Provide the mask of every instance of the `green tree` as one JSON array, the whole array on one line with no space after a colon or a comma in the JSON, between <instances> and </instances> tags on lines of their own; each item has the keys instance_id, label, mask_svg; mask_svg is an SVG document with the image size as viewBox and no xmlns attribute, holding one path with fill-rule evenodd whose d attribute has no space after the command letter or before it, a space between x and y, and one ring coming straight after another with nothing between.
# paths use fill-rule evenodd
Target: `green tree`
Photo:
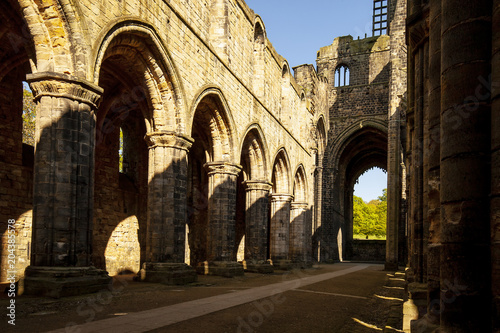
<instances>
[{"instance_id":1,"label":"green tree","mask_svg":"<svg viewBox=\"0 0 500 333\"><path fill-rule=\"evenodd\" d=\"M378 200L371 200L368 204L363 201L361 197L353 196L353 234L363 235L367 238L370 236L385 237L386 233L387 203L387 192L384 188L382 196L378 196Z\"/></svg>"},{"instance_id":2,"label":"green tree","mask_svg":"<svg viewBox=\"0 0 500 333\"><path fill-rule=\"evenodd\" d=\"M34 146L35 144L35 129L36 109L36 105L33 100L33 96L31 91L26 87L24 87L23 92L23 111L22 115L23 121L23 143Z\"/></svg>"}]
</instances>

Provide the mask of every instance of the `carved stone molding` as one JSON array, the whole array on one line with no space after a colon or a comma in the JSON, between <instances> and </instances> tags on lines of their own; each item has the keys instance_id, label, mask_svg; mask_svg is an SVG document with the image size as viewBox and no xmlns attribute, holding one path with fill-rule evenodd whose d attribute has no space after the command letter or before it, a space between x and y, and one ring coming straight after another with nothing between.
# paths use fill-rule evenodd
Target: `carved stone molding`
<instances>
[{"instance_id":1,"label":"carved stone molding","mask_svg":"<svg viewBox=\"0 0 500 333\"><path fill-rule=\"evenodd\" d=\"M271 201L292 202L291 201L293 200L294 196L289 194L285 194L273 193L275 194L271 194Z\"/></svg>"},{"instance_id":2,"label":"carved stone molding","mask_svg":"<svg viewBox=\"0 0 500 333\"><path fill-rule=\"evenodd\" d=\"M152 132L146 134L145 139L147 143L149 148L152 149L158 147L169 147L181 149L187 151L190 149L194 141L193 139L187 136L184 136L174 132Z\"/></svg>"},{"instance_id":3,"label":"carved stone molding","mask_svg":"<svg viewBox=\"0 0 500 333\"><path fill-rule=\"evenodd\" d=\"M204 165L208 173L208 175L219 174L227 174L231 175L238 176L242 168L241 166L237 164L233 164L226 162L209 162Z\"/></svg>"},{"instance_id":4,"label":"carved stone molding","mask_svg":"<svg viewBox=\"0 0 500 333\"><path fill-rule=\"evenodd\" d=\"M291 210L297 210L301 209L302 210L306 210L308 207L308 203L302 202L292 202L291 205Z\"/></svg>"},{"instance_id":5,"label":"carved stone molding","mask_svg":"<svg viewBox=\"0 0 500 333\"><path fill-rule=\"evenodd\" d=\"M272 184L268 182L264 181L254 180L248 180L244 182L244 185L246 185L246 191L253 191L257 190L264 191L270 191L272 187Z\"/></svg>"},{"instance_id":6,"label":"carved stone molding","mask_svg":"<svg viewBox=\"0 0 500 333\"><path fill-rule=\"evenodd\" d=\"M100 87L92 83L70 75L51 72L42 72L44 73L28 74L26 79L32 90L35 101L44 96L66 98L90 105L95 110L98 108L99 102L104 90Z\"/></svg>"}]
</instances>

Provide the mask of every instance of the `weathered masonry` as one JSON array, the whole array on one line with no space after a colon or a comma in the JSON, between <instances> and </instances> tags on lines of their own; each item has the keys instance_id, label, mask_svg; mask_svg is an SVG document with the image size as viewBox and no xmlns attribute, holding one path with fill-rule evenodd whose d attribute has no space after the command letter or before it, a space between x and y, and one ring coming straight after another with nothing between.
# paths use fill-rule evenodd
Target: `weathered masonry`
<instances>
[{"instance_id":1,"label":"weathered masonry","mask_svg":"<svg viewBox=\"0 0 500 333\"><path fill-rule=\"evenodd\" d=\"M408 3L407 35L408 49L408 98L406 154L408 199L408 244L410 304L414 304L416 313L411 329L416 332L433 332L436 328L441 332L498 332L500 328L500 154L500 102L499 98L500 62L500 1L417 1L413 0Z\"/></svg>"},{"instance_id":2,"label":"weathered masonry","mask_svg":"<svg viewBox=\"0 0 500 333\"><path fill-rule=\"evenodd\" d=\"M271 273L274 267L303 267L311 264L312 211L314 206L314 176L318 123L327 124L326 93L327 81L314 76L315 90L306 92L295 79L286 60L275 51L267 39L264 22L241 0L145 2L141 1L12 1L1 3L1 125L0 143L2 264L1 279L6 281L9 255L7 220L16 219L16 274L24 277L25 292L60 296L98 290L109 282L109 276L125 272L139 273L140 279L168 283L186 283L196 279L196 273L232 276L244 273L244 269ZM37 104L35 149L22 143L22 102L23 80L29 84Z\"/></svg>"},{"instance_id":3,"label":"weathered masonry","mask_svg":"<svg viewBox=\"0 0 500 333\"><path fill-rule=\"evenodd\" d=\"M416 308L412 331L488 331L499 328L498 172L498 40L499 0L461 1L374 0L374 36L361 39L341 36L317 52L317 66L303 65L293 68L275 51L267 37L264 22L241 0L162 1L126 0L5 0L0 3L0 227L2 243L0 281L5 281L12 270L24 281L25 292L59 297L104 289L114 274L137 272L139 280L175 284L193 282L198 274L241 275L245 270L262 272L308 266L315 262L356 258L352 229L352 199L355 180L368 169L377 166L387 171L388 204L385 261L388 270L408 263L411 301ZM23 143L23 85L30 85L36 105L35 148ZM15 220L15 249L9 248L8 220ZM15 256L15 268L10 267L9 256Z\"/></svg>"}]
</instances>

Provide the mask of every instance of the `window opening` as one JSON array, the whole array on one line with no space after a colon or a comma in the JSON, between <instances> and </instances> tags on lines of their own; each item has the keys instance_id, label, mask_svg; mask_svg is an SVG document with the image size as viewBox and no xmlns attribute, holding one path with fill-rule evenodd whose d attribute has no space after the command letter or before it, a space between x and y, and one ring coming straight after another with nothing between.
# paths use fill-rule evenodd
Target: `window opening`
<instances>
[{"instance_id":1,"label":"window opening","mask_svg":"<svg viewBox=\"0 0 500 333\"><path fill-rule=\"evenodd\" d=\"M349 77L350 73L349 68L345 65L341 65L336 68L334 82L335 80L335 87L340 87L349 85L350 81Z\"/></svg>"},{"instance_id":2,"label":"window opening","mask_svg":"<svg viewBox=\"0 0 500 333\"><path fill-rule=\"evenodd\" d=\"M373 36L378 36L382 35L387 34L388 22L388 0L374 0L373 15Z\"/></svg>"}]
</instances>

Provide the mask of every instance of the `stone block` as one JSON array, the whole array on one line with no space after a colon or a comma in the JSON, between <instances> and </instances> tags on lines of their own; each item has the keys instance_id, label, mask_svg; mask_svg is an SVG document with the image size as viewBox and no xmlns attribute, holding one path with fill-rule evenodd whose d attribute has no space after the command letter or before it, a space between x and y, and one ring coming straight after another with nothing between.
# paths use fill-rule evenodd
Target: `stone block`
<instances>
[{"instance_id":1,"label":"stone block","mask_svg":"<svg viewBox=\"0 0 500 333\"><path fill-rule=\"evenodd\" d=\"M148 262L143 264L142 268L139 274L140 281L159 283L170 285L181 285L191 283L197 281L197 275L195 269L188 265L183 263L156 263Z\"/></svg>"},{"instance_id":2,"label":"stone block","mask_svg":"<svg viewBox=\"0 0 500 333\"><path fill-rule=\"evenodd\" d=\"M24 293L30 295L46 296L56 298L86 294L108 289L112 279L106 271L97 269L93 267L42 267L28 266L25 271L24 286Z\"/></svg>"},{"instance_id":3,"label":"stone block","mask_svg":"<svg viewBox=\"0 0 500 333\"><path fill-rule=\"evenodd\" d=\"M199 263L196 269L196 272L201 275L214 275L218 276L231 277L240 276L244 275L244 269L242 263L235 262L217 261L210 262L204 261L206 262Z\"/></svg>"},{"instance_id":4,"label":"stone block","mask_svg":"<svg viewBox=\"0 0 500 333\"><path fill-rule=\"evenodd\" d=\"M252 262L244 261L243 264L244 270L247 272L261 273L266 274L270 274L274 272L274 266L272 265L268 262Z\"/></svg>"}]
</instances>

